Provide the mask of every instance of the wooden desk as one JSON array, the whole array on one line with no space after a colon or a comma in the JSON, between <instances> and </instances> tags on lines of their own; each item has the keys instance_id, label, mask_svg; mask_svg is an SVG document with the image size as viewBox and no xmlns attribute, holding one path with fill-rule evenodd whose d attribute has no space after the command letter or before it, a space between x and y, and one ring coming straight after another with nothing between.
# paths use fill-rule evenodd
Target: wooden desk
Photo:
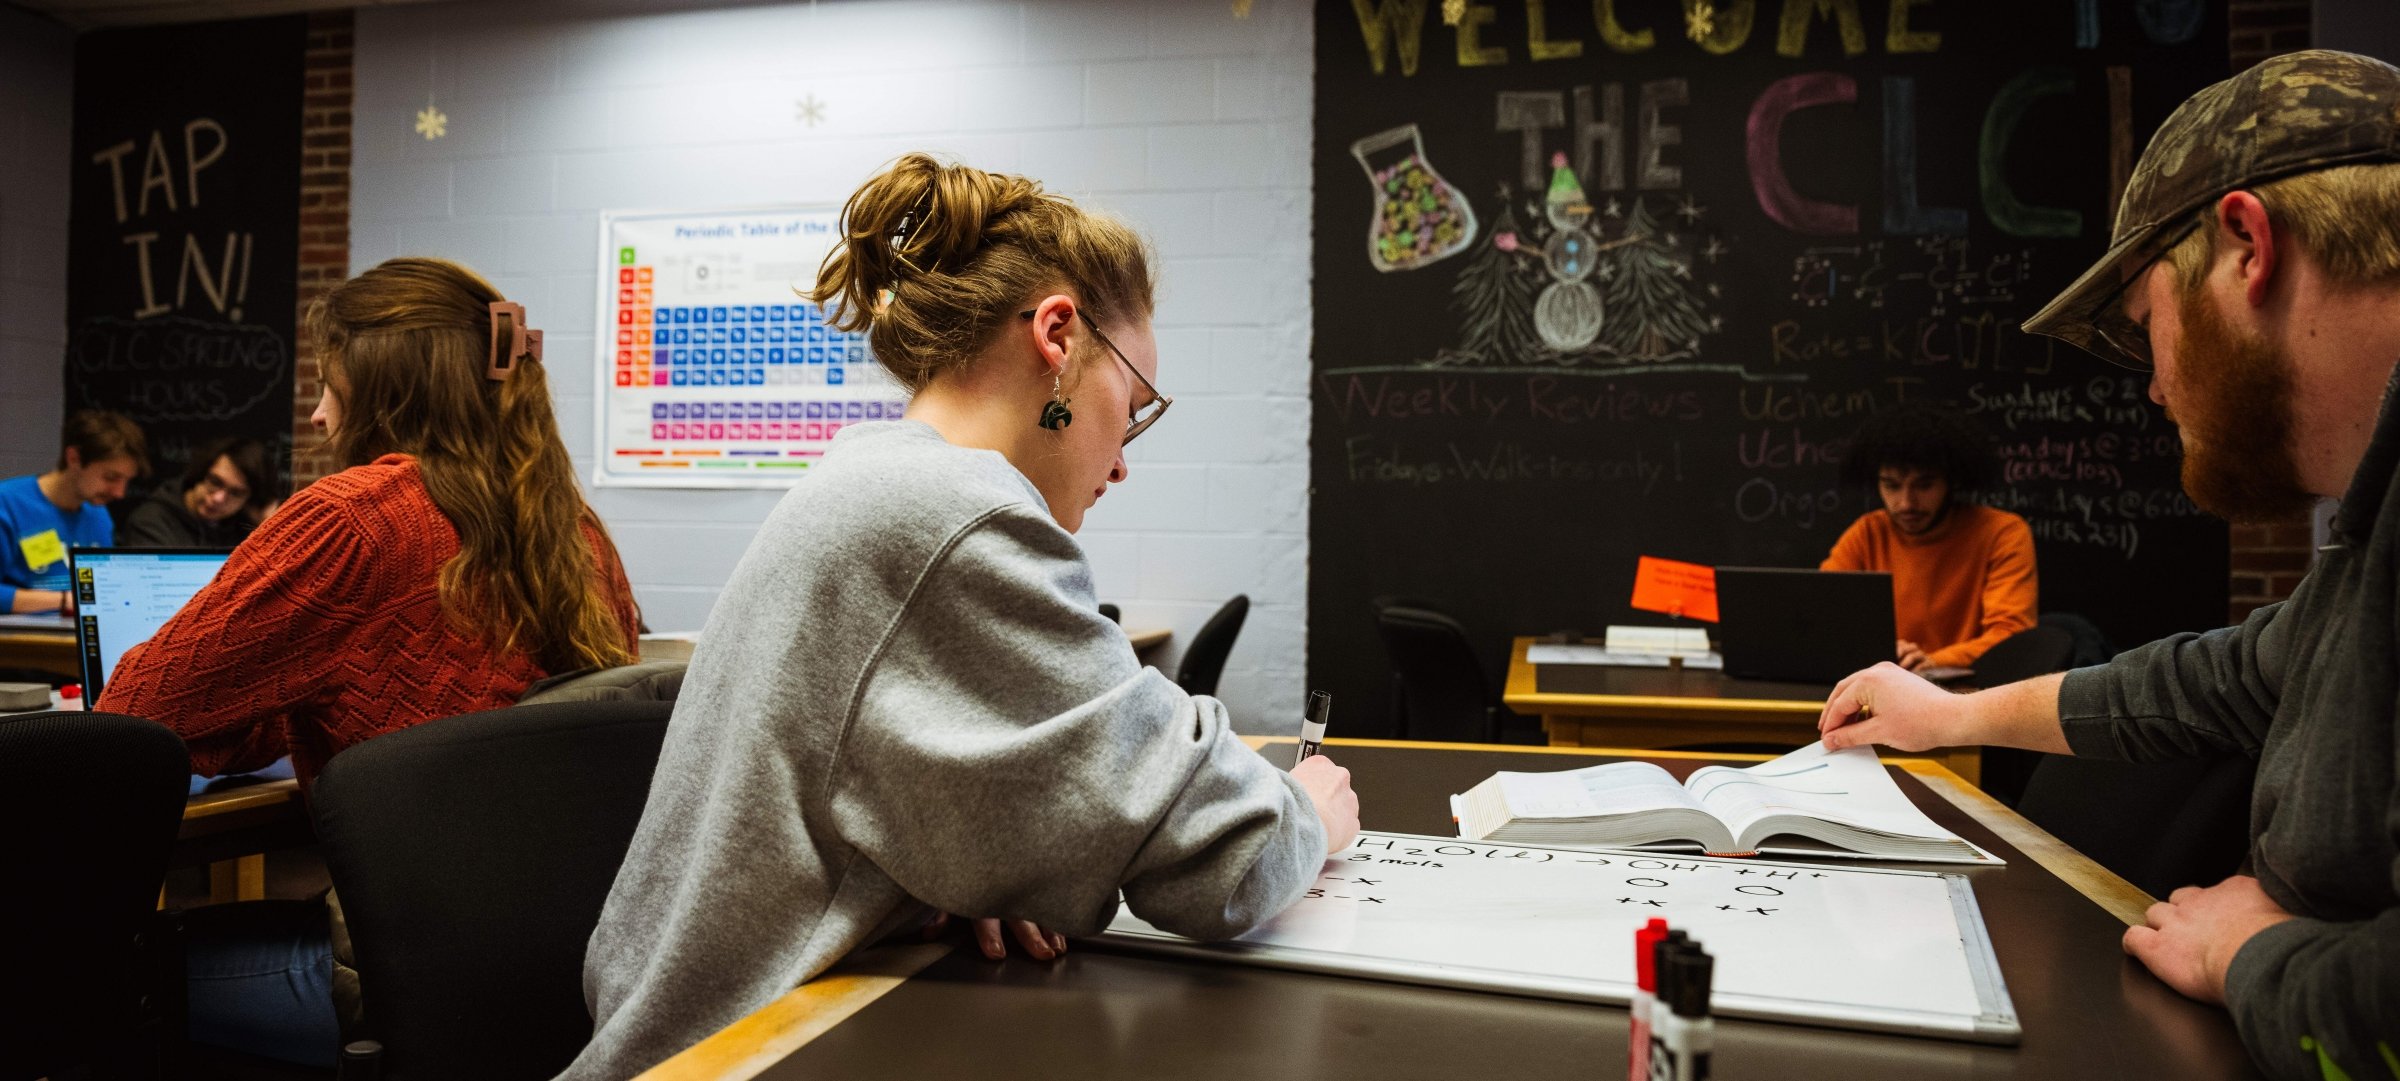
<instances>
[{"instance_id":1,"label":"wooden desk","mask_svg":"<svg viewBox=\"0 0 2400 1081\"><path fill-rule=\"evenodd\" d=\"M189 797L169 867L211 866L211 903L262 899L265 895L265 851L311 844L313 836L296 780L282 779L200 792Z\"/></svg>"},{"instance_id":2,"label":"wooden desk","mask_svg":"<svg viewBox=\"0 0 2400 1081\"><path fill-rule=\"evenodd\" d=\"M1609 1077L1626 1059L1627 1014L1614 1008L1266 969L1172 961L1077 946L1058 962L984 962L975 951L938 943L867 951L643 1075L647 1081L893 1077L1361 1078L1383 1081ZM2032 826L1934 762L1910 761L1899 778L1904 791L1936 820L2011 861L2002 868L1936 868L1970 877L2025 1033L2016 1048L1738 1020L1719 1022L1714 1072L1726 1078L1827 1079L2257 1078L2225 1012L2182 998L2123 955L2117 940L2150 898ZM1636 753L1681 774L1707 762L1757 757L1333 740L1327 752L1351 769L1369 827L1397 832L1451 833L1443 798L1501 769L1558 769ZM1289 756L1287 739L1264 749L1278 763Z\"/></svg>"},{"instance_id":3,"label":"wooden desk","mask_svg":"<svg viewBox=\"0 0 2400 1081\"><path fill-rule=\"evenodd\" d=\"M1780 743L1803 746L1818 740L1816 726L1832 686L1731 678L1718 671L1581 665L1535 666L1527 660L1527 651L1539 638L1515 638L1502 702L1519 713L1540 716L1551 745L1649 749L1713 743ZM1925 754L1973 785L1980 781L1980 748L1941 748Z\"/></svg>"},{"instance_id":4,"label":"wooden desk","mask_svg":"<svg viewBox=\"0 0 2400 1081\"><path fill-rule=\"evenodd\" d=\"M27 668L60 675L71 681L80 680L81 674L78 640L72 626L64 617L59 617L58 628L0 627L0 667Z\"/></svg>"},{"instance_id":5,"label":"wooden desk","mask_svg":"<svg viewBox=\"0 0 2400 1081\"><path fill-rule=\"evenodd\" d=\"M1142 653L1163 645L1172 638L1172 630L1168 628L1127 628L1126 633L1137 654Z\"/></svg>"}]
</instances>

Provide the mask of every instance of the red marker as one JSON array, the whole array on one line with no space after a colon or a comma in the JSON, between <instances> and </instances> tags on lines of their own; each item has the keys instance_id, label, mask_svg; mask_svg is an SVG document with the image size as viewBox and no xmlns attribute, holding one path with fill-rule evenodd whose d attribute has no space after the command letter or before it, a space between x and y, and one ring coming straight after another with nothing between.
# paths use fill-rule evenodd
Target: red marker
<instances>
[{"instance_id":1,"label":"red marker","mask_svg":"<svg viewBox=\"0 0 2400 1081\"><path fill-rule=\"evenodd\" d=\"M1651 918L1635 935L1637 987L1630 1004L1631 1022L1629 1049L1629 1081L1647 1081L1650 1019L1655 999L1656 983L1655 946L1670 933L1667 922L1660 918Z\"/></svg>"}]
</instances>

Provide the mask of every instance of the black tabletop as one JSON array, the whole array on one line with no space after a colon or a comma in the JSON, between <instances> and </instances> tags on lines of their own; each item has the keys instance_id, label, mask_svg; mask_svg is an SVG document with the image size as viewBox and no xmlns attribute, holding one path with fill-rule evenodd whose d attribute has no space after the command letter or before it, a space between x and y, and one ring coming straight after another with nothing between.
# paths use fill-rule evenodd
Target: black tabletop
<instances>
[{"instance_id":1,"label":"black tabletop","mask_svg":"<svg viewBox=\"0 0 2400 1081\"><path fill-rule=\"evenodd\" d=\"M1373 1079L1377 1081L1615 1077L1625 1068L1628 1019L1624 1009L1274 970L1116 955L1079 943L1059 962L983 961L972 948L960 948L759 1075L769 1079L876 1077ZM1958 868L1971 879L2025 1035L2016 1048L1751 1021L1720 1020L1713 1075L1730 1079L2248 1078L2257 1076L2225 1012L2178 996L2121 953L2119 921L1911 776L1894 770L1904 791L1937 822L2011 861L2006 868ZM1400 747L1334 746L1328 752L1351 770L1369 829L1442 835L1453 832L1444 800L1499 770L1545 771L1589 764L1560 755ZM1679 777L1704 762L1658 760ZM1272 745L1264 752L1281 762L1290 747Z\"/></svg>"}]
</instances>

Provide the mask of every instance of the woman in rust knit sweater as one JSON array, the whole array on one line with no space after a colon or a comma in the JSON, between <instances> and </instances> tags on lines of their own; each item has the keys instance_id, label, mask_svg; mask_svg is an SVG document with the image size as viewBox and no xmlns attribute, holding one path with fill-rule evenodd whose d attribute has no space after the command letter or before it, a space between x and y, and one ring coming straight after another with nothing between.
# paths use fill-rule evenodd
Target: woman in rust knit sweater
<instances>
[{"instance_id":1,"label":"woman in rust knit sweater","mask_svg":"<svg viewBox=\"0 0 2400 1081\"><path fill-rule=\"evenodd\" d=\"M429 720L509 705L547 674L633 661L639 616L615 548L579 492L552 410L537 332L526 329L524 312L468 269L437 259L392 259L340 285L310 307L304 330L321 362L324 393L312 419L342 471L301 489L237 548L217 577L147 642L126 652L95 708L153 719L179 732L201 774L260 768L289 753L304 787L331 756L353 744ZM314 906L313 924L260 917L266 903L234 905L245 943L223 951L193 942L192 1026L196 1038L275 1057L329 1065L336 1050L323 906ZM242 986L271 948L299 990ZM220 951L227 962L213 980L203 971Z\"/></svg>"},{"instance_id":2,"label":"woman in rust knit sweater","mask_svg":"<svg viewBox=\"0 0 2400 1081\"><path fill-rule=\"evenodd\" d=\"M455 263L394 258L341 285L312 306L305 329L322 363L324 394L312 418L342 470L302 489L237 549L218 576L146 643L128 649L95 708L158 720L184 736L199 774L258 768L288 753L305 785L330 756L355 743L428 720L509 705L532 683L553 673L632 662L636 651L637 613L616 550L580 494L554 418L535 331L522 349L513 344L524 318L485 281Z\"/></svg>"}]
</instances>

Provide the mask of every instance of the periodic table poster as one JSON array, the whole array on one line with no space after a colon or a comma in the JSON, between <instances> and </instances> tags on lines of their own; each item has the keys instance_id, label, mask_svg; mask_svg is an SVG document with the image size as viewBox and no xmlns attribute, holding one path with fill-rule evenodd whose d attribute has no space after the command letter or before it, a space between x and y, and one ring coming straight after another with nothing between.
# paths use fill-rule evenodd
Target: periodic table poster
<instances>
[{"instance_id":1,"label":"periodic table poster","mask_svg":"<svg viewBox=\"0 0 2400 1081\"><path fill-rule=\"evenodd\" d=\"M871 359L864 336L840 332L827 325L827 313L801 296L838 235L835 207L797 207L687 213L603 212L595 485L702 488L787 486L820 458L836 433L851 423L900 417L907 393Z\"/></svg>"}]
</instances>

